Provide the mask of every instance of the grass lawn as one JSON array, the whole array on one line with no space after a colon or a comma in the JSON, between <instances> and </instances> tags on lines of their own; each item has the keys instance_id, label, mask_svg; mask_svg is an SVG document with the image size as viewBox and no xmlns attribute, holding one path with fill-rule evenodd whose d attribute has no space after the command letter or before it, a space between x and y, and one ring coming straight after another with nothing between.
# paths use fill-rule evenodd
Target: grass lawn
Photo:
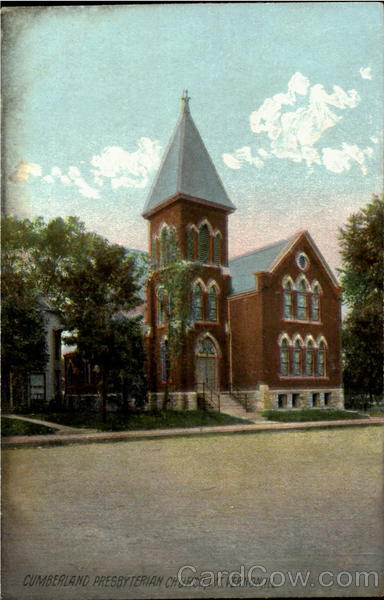
<instances>
[{"instance_id":1,"label":"grass lawn","mask_svg":"<svg viewBox=\"0 0 384 600\"><path fill-rule=\"evenodd\" d=\"M3 417L1 419L1 432L3 437L9 436L28 435L41 435L54 433L54 429L33 423L29 422Z\"/></svg>"},{"instance_id":2,"label":"grass lawn","mask_svg":"<svg viewBox=\"0 0 384 600\"><path fill-rule=\"evenodd\" d=\"M284 422L295 422L316 421L331 420L354 419L368 418L368 415L362 414L357 412L347 411L340 409L311 409L285 410L268 410L263 412L262 415L269 420Z\"/></svg>"},{"instance_id":3,"label":"grass lawn","mask_svg":"<svg viewBox=\"0 0 384 600\"><path fill-rule=\"evenodd\" d=\"M252 424L248 420L237 418L223 413L215 412L209 412L201 410L189 411L180 411L167 410L163 411L133 412L128 414L116 413L109 413L106 424L102 422L99 414L94 412L70 412L38 414L29 415L35 418L48 420L55 423L77 427L87 427L103 431L115 431L134 430L180 428L188 428L193 427L238 424Z\"/></svg>"}]
</instances>

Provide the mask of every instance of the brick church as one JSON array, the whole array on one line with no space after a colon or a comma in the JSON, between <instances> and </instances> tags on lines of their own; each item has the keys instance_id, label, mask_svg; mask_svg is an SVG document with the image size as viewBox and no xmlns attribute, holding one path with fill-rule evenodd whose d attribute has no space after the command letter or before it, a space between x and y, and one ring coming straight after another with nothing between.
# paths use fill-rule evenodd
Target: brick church
<instances>
[{"instance_id":1,"label":"brick church","mask_svg":"<svg viewBox=\"0 0 384 600\"><path fill-rule=\"evenodd\" d=\"M229 260L228 255L228 219L235 208L227 194L190 113L189 98L185 92L180 116L142 213L149 223L150 258L154 271L147 284L146 333L147 365L150 406L162 407L165 395L175 408L195 409L202 394L209 397L212 405L218 407L226 396L251 411L277 407L343 406L340 335L341 330L340 291L337 281L309 233L305 231ZM167 310L163 310L167 299L159 292L157 275L166 263L167 241L174 235L184 261L198 265L200 274L189 282L190 324L186 330L183 354L169 373Z\"/></svg>"}]
</instances>

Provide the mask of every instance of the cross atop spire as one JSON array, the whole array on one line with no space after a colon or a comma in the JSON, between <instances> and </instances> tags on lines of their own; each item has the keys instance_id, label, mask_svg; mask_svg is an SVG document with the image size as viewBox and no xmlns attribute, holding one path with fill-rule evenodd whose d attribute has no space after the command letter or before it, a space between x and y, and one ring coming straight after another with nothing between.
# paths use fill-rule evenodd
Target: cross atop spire
<instances>
[{"instance_id":1,"label":"cross atop spire","mask_svg":"<svg viewBox=\"0 0 384 600\"><path fill-rule=\"evenodd\" d=\"M183 92L182 96L180 99L182 103L182 111L188 111L189 113L189 100L191 99L188 95L188 90L184 89Z\"/></svg>"}]
</instances>

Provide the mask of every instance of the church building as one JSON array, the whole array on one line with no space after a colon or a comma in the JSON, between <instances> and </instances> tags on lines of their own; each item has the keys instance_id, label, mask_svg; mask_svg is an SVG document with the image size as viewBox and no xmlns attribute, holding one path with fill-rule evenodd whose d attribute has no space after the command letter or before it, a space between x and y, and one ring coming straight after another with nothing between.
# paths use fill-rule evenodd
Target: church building
<instances>
[{"instance_id":1,"label":"church building","mask_svg":"<svg viewBox=\"0 0 384 600\"><path fill-rule=\"evenodd\" d=\"M147 283L146 326L147 374L151 407L163 408L165 399L175 408L195 409L203 395L215 409L228 397L251 411L269 408L343 406L340 335L341 329L340 288L331 270L308 232L301 231L286 239L228 260L228 220L235 207L227 194L190 113L189 98L185 92L180 116L145 205L143 215L149 222L149 250L153 273ZM180 358L170 365L168 345L168 301L158 283L158 274L165 268L171 239L176 239L183 261L197 266L198 275L190 278L188 298L190 317Z\"/></svg>"}]
</instances>

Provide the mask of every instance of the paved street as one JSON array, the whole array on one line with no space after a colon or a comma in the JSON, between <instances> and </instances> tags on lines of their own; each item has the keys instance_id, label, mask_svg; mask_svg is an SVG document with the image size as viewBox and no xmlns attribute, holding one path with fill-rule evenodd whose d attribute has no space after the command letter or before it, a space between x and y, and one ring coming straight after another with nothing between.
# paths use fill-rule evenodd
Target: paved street
<instances>
[{"instance_id":1,"label":"paved street","mask_svg":"<svg viewBox=\"0 0 384 600\"><path fill-rule=\"evenodd\" d=\"M147 440L52 447L5 449L3 453L4 564L3 595L5 599L65 600L174 597L335 596L379 595L380 589L373 587L318 586L317 576L320 571L330 571L324 580L326 584L340 572L371 571L383 567L382 488L382 431L378 426L316 431L298 431ZM266 575L267 582L262 587L178 587L173 579L183 565L191 565L200 577L201 571L236 570L257 566L256 575ZM274 576L274 589L268 582L271 573L311 569L311 578L306 589L281 583L281 576ZM195 574L190 568L184 576Z\"/></svg>"}]
</instances>

